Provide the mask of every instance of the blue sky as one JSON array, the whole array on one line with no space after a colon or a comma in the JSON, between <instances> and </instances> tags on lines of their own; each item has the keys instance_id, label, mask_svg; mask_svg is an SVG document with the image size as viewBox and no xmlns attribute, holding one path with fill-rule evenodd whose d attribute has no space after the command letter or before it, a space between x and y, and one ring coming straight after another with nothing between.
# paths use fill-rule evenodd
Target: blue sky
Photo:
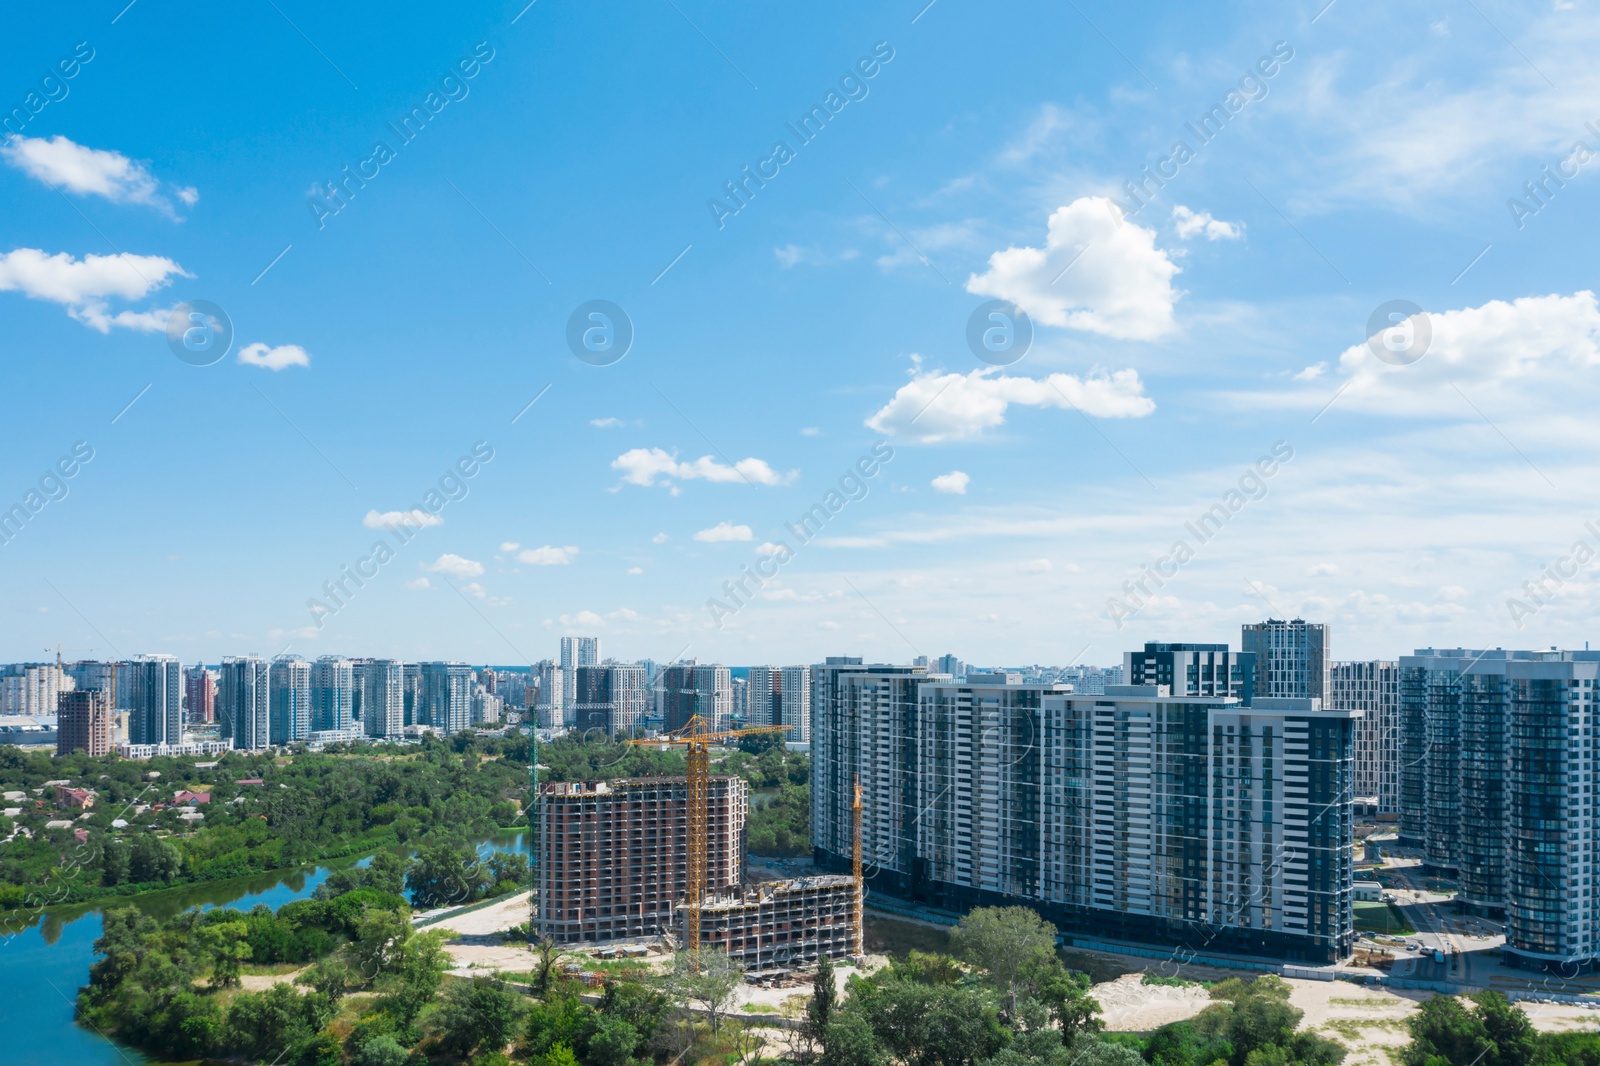
<instances>
[{"instance_id":1,"label":"blue sky","mask_svg":"<svg viewBox=\"0 0 1600 1066\"><path fill-rule=\"evenodd\" d=\"M1594 288L1600 21L1585 2L1380 10L1348 1L1299 5L909 4L712 5L698 0L324 8L278 0L227 6L120 0L7 12L1 37L0 326L9 402L0 427L0 506L27 512L0 552L0 659L168 651L190 659L289 650L513 663L552 656L561 633L599 634L618 656L797 663L840 652L893 660L952 651L980 663L1108 663L1146 639L1237 640L1238 624L1274 614L1331 622L1337 657L1395 656L1420 645L1581 645L1599 598L1594 406L1600 331ZM222 307L234 334L225 358L203 367L176 358L163 329L188 300ZM970 316L991 299L1029 316L1032 348L1009 366L979 360L966 341ZM566 341L572 313L594 299L620 306L635 336L621 361L579 360ZM1373 313L1396 299L1421 309L1390 338L1367 343ZM414 535L377 560L389 523L417 508ZM784 526L820 504L827 525L803 542ZM723 188L748 168L769 175L740 205ZM1124 187L1147 167L1170 176L1141 203ZM808 142L791 128L816 105L830 117ZM325 193L350 167L369 176L338 202ZM429 117L408 141L395 128L415 108ZM347 566L373 575L330 598ZM442 476L454 500L427 504Z\"/></svg>"}]
</instances>

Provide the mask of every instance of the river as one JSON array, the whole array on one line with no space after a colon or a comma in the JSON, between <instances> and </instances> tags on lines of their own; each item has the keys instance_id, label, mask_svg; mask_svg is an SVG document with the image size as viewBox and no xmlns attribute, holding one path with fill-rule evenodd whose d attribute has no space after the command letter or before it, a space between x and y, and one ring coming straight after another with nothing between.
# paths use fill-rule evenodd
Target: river
<instances>
[{"instance_id":1,"label":"river","mask_svg":"<svg viewBox=\"0 0 1600 1066\"><path fill-rule=\"evenodd\" d=\"M0 938L0 1041L0 1061L10 1066L144 1066L158 1061L77 1025L74 1018L77 989L86 984L95 954L92 946L102 929L102 906L53 908L28 927ZM135 904L160 919L193 907L233 906L245 911L259 903L275 908L289 901L309 897L334 869L352 864L344 862L143 894L119 901L114 905ZM527 850L523 832L508 832L478 841L479 852Z\"/></svg>"}]
</instances>

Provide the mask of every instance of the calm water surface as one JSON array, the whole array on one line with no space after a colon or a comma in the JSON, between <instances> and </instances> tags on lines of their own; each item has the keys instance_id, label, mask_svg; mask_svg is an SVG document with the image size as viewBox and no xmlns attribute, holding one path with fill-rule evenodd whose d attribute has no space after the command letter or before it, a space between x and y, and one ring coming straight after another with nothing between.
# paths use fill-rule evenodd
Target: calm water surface
<instances>
[{"instance_id":1,"label":"calm water surface","mask_svg":"<svg viewBox=\"0 0 1600 1066\"><path fill-rule=\"evenodd\" d=\"M0 1064L8 1066L146 1066L157 1061L77 1025L74 1020L76 993L87 981L95 955L92 945L102 932L101 908L58 908L42 916L29 928L0 938ZM259 903L275 908L287 902L310 896L340 863L145 894L116 904L132 903L156 917L164 919L192 907L232 906L245 911ZM478 842L479 853L526 850L524 833L504 833Z\"/></svg>"}]
</instances>

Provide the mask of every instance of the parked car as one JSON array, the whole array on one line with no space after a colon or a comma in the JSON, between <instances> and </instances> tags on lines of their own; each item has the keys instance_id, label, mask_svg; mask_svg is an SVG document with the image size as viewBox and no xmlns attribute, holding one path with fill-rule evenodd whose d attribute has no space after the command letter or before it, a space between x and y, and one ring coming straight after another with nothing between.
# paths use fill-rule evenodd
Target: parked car
<instances>
[{"instance_id":1,"label":"parked car","mask_svg":"<svg viewBox=\"0 0 1600 1066\"><path fill-rule=\"evenodd\" d=\"M1420 951L1421 945L1416 942L1407 943L1407 951Z\"/></svg>"}]
</instances>

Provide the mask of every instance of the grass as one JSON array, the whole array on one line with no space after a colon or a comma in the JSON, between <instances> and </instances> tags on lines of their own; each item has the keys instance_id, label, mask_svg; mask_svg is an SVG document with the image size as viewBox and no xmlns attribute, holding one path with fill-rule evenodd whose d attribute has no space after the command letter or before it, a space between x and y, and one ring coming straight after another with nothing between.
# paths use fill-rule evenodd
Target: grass
<instances>
[{"instance_id":1,"label":"grass","mask_svg":"<svg viewBox=\"0 0 1600 1066\"><path fill-rule=\"evenodd\" d=\"M901 920L868 910L866 914L864 935L866 950L871 954L884 954L903 961L912 950L945 954L950 952L949 928Z\"/></svg>"},{"instance_id":2,"label":"grass","mask_svg":"<svg viewBox=\"0 0 1600 1066\"><path fill-rule=\"evenodd\" d=\"M779 1014L782 1012L778 1008L769 1004L748 1002L742 1005L742 1009L745 1013L754 1014Z\"/></svg>"},{"instance_id":3,"label":"grass","mask_svg":"<svg viewBox=\"0 0 1600 1066\"><path fill-rule=\"evenodd\" d=\"M1390 903L1363 901L1353 903L1354 915L1355 930L1394 935L1409 935L1415 932L1398 908Z\"/></svg>"},{"instance_id":4,"label":"grass","mask_svg":"<svg viewBox=\"0 0 1600 1066\"><path fill-rule=\"evenodd\" d=\"M1207 987L1214 982L1194 981L1175 976L1146 972L1141 979L1141 984L1149 986L1182 987L1188 987L1192 986Z\"/></svg>"}]
</instances>

